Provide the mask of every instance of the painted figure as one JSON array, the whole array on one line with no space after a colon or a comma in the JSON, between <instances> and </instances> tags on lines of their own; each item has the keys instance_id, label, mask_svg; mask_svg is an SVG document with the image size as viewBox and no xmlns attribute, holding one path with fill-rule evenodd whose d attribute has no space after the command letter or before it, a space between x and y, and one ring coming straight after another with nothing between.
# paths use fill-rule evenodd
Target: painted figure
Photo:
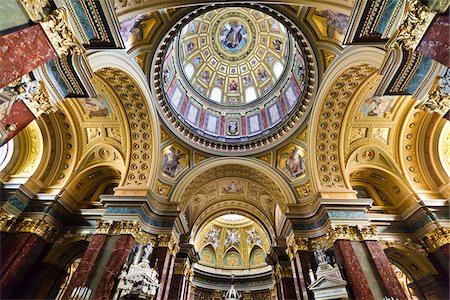
<instances>
[{"instance_id":1,"label":"painted figure","mask_svg":"<svg viewBox=\"0 0 450 300\"><path fill-rule=\"evenodd\" d=\"M227 233L225 241L225 246L227 247L233 245L239 246L240 242L240 233L235 229L228 230L227 228Z\"/></svg>"},{"instance_id":2,"label":"painted figure","mask_svg":"<svg viewBox=\"0 0 450 300\"><path fill-rule=\"evenodd\" d=\"M299 149L294 147L290 152L289 154L286 153L281 156L288 156L284 170L293 177L295 178L300 176L306 173L306 165L305 160L300 154L300 153Z\"/></svg>"},{"instance_id":3,"label":"painted figure","mask_svg":"<svg viewBox=\"0 0 450 300\"><path fill-rule=\"evenodd\" d=\"M229 85L229 91L232 92L237 92L238 90L238 85L233 79L232 81Z\"/></svg>"},{"instance_id":4,"label":"painted figure","mask_svg":"<svg viewBox=\"0 0 450 300\"><path fill-rule=\"evenodd\" d=\"M185 154L183 154L178 150L173 147L170 147L170 148L165 155L164 153L163 160L163 172L172 177L176 177L182 170L184 166L181 165L179 160L185 156Z\"/></svg>"}]
</instances>

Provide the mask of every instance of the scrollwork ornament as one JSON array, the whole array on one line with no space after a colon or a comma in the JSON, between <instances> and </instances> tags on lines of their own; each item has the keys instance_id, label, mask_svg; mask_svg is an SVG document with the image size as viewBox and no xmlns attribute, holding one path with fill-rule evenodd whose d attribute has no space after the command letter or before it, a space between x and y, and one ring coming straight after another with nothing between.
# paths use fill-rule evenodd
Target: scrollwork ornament
<instances>
[{"instance_id":1,"label":"scrollwork ornament","mask_svg":"<svg viewBox=\"0 0 450 300\"><path fill-rule=\"evenodd\" d=\"M397 34L389 44L393 47L397 46L402 47L408 50L415 50L426 31L433 19L436 13L432 11L418 0L407 0L407 13L406 17L401 24L398 29Z\"/></svg>"},{"instance_id":2,"label":"scrollwork ornament","mask_svg":"<svg viewBox=\"0 0 450 300\"><path fill-rule=\"evenodd\" d=\"M80 55L84 53L84 49L70 29L68 23L67 15L65 8L62 7L55 10L49 15L40 23L50 41L57 52L58 56L63 57L76 54Z\"/></svg>"}]
</instances>

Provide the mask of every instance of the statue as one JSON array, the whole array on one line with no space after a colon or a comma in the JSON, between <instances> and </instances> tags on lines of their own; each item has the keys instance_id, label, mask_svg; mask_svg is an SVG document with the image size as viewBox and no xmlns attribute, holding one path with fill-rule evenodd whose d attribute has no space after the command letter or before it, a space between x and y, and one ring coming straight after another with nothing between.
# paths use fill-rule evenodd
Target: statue
<instances>
[{"instance_id":1,"label":"statue","mask_svg":"<svg viewBox=\"0 0 450 300\"><path fill-rule=\"evenodd\" d=\"M144 254L142 258L142 261L148 261L149 258L152 253L153 249L152 245L150 244L149 244L144 247Z\"/></svg>"}]
</instances>

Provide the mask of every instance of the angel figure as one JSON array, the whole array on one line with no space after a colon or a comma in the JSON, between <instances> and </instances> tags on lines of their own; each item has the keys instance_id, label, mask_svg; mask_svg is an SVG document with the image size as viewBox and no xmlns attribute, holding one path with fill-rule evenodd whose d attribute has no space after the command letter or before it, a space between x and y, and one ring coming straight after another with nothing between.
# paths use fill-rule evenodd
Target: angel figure
<instances>
[{"instance_id":1,"label":"angel figure","mask_svg":"<svg viewBox=\"0 0 450 300\"><path fill-rule=\"evenodd\" d=\"M169 150L164 154L163 159L163 172L172 177L175 177L182 171L183 167L180 162L180 159L184 157L186 155L181 153L181 151L176 149L173 146L169 148Z\"/></svg>"},{"instance_id":2,"label":"angel figure","mask_svg":"<svg viewBox=\"0 0 450 300\"><path fill-rule=\"evenodd\" d=\"M287 159L285 165L284 170L293 177L295 178L300 176L306 173L306 164L305 159L301 156L299 148L293 147L289 154L287 153L282 154L282 157L287 157Z\"/></svg>"}]
</instances>

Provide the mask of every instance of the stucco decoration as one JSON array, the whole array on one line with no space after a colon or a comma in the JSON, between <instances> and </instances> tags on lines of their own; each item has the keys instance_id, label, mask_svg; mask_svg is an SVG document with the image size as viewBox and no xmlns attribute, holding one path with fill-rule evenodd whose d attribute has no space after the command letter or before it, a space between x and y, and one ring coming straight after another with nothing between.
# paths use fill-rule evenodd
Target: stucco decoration
<instances>
[{"instance_id":1,"label":"stucco decoration","mask_svg":"<svg viewBox=\"0 0 450 300\"><path fill-rule=\"evenodd\" d=\"M129 142L131 146L130 157L126 159L128 163L126 175L120 186L139 186L148 184L152 157L153 137L150 116L151 116L146 99L136 82L132 79L130 75L121 70L113 68L104 68L95 73L108 82L117 93L122 103L129 120L130 136Z\"/></svg>"}]
</instances>

